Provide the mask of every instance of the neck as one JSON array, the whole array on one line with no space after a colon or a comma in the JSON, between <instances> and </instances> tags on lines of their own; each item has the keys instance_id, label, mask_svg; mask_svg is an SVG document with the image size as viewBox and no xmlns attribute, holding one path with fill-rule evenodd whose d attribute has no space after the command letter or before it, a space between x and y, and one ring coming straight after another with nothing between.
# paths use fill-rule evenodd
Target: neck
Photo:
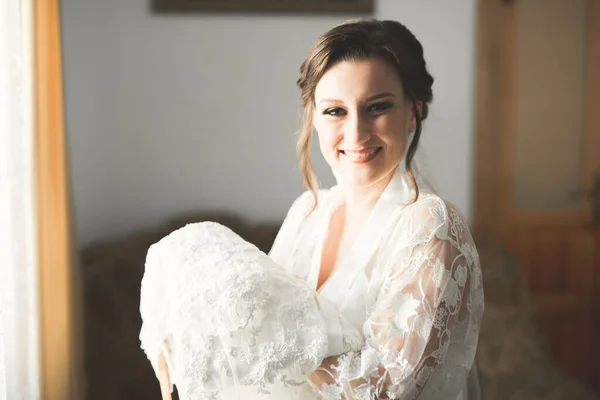
<instances>
[{"instance_id":1,"label":"neck","mask_svg":"<svg viewBox=\"0 0 600 400\"><path fill-rule=\"evenodd\" d=\"M344 188L345 199L344 210L347 223L362 225L365 221L393 176L393 172L378 182L368 187L363 187L349 186Z\"/></svg>"}]
</instances>

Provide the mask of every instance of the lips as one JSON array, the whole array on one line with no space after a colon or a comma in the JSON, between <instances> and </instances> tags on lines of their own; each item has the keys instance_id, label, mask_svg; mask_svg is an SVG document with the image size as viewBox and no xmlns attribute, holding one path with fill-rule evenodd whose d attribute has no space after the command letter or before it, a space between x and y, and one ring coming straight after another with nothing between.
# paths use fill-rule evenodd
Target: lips
<instances>
[{"instance_id":1,"label":"lips","mask_svg":"<svg viewBox=\"0 0 600 400\"><path fill-rule=\"evenodd\" d=\"M368 162L372 160L379 154L382 149L380 146L375 148L371 148L358 150L340 150L340 153L353 162L358 163L364 163Z\"/></svg>"}]
</instances>

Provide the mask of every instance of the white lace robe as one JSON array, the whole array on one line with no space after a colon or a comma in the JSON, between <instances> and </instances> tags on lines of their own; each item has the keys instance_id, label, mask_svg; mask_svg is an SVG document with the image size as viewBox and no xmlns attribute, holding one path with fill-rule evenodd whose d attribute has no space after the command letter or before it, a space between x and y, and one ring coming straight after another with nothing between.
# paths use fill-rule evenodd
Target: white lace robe
<instances>
[{"instance_id":1,"label":"white lace robe","mask_svg":"<svg viewBox=\"0 0 600 400\"><path fill-rule=\"evenodd\" d=\"M155 265L155 277L151 278L148 264L142 288L142 344L154 366L161 343L165 343L172 379L185 399L226 398L369 399L473 400L479 398L474 362L483 307L483 292L478 254L465 221L455 207L435 195L423 192L415 204L405 205L412 195L399 169L379 199L366 224L348 253L341 259L328 281L316 292L323 245L332 213L343 201L341 185L319 192L319 207L307 217L312 203L310 192L305 193L296 200L289 211L268 258L256 258L256 248L231 253L234 240L217 250L207 237L192 239L194 251L185 253L179 244L149 252L149 266ZM155 287L168 279L164 261L157 261L171 252L171 265L187 264L194 275L183 279L192 285L161 296L170 305L160 318L156 317ZM244 265L254 265L244 278L234 276L245 269ZM194 293L196 304L185 300L188 290ZM182 254L193 263L173 259L173 254ZM212 297L217 292L227 295L215 303ZM258 304L253 298L258 292L266 300ZM201 362L192 362L186 352L192 352ZM194 330L195 340L191 346L189 340L190 330ZM273 349L289 349L280 355ZM259 326L265 334L255 334ZM234 318L245 318L245 325ZM235 350L242 348L245 357Z\"/></svg>"}]
</instances>

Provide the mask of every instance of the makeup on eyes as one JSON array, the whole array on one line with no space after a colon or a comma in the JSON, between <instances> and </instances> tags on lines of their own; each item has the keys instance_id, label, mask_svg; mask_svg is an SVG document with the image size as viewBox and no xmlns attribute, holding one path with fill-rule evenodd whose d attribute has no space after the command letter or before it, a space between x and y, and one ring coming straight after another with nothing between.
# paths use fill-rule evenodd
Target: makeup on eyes
<instances>
[{"instance_id":1,"label":"makeup on eyes","mask_svg":"<svg viewBox=\"0 0 600 400\"><path fill-rule=\"evenodd\" d=\"M370 105L366 107L366 112L382 112L391 108L395 105L391 102L378 102ZM323 110L322 115L337 116L343 115L347 113L342 107L331 107Z\"/></svg>"}]
</instances>

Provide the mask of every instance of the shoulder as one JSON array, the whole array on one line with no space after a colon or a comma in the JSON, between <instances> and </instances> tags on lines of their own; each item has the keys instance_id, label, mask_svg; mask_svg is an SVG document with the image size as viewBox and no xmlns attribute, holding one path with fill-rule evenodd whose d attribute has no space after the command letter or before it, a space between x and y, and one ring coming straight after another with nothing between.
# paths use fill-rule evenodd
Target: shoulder
<instances>
[{"instance_id":1,"label":"shoulder","mask_svg":"<svg viewBox=\"0 0 600 400\"><path fill-rule=\"evenodd\" d=\"M312 192L308 190L304 192L295 199L288 210L282 225L280 232L285 231L287 235L292 232L296 232L308 220L314 220L314 216L323 203L328 196L328 189L322 189L317 192L318 204L316 211L311 213L314 207L315 198Z\"/></svg>"},{"instance_id":2,"label":"shoulder","mask_svg":"<svg viewBox=\"0 0 600 400\"><path fill-rule=\"evenodd\" d=\"M307 217L311 210L312 210L315 203L315 197L310 190L306 190L299 196L294 200L288 212L288 217L292 216L301 217ZM317 192L317 208L314 210L316 211L326 203L329 197L331 189L319 189Z\"/></svg>"},{"instance_id":3,"label":"shoulder","mask_svg":"<svg viewBox=\"0 0 600 400\"><path fill-rule=\"evenodd\" d=\"M479 256L466 219L453 203L437 195L426 193L421 195L417 201L401 208L399 217L390 236L386 242L384 250L385 259L399 260L398 265L403 266L415 263L415 269L418 265L432 267L443 266L447 269L451 269L457 266L458 260L462 260L479 279ZM391 268L392 274L396 272L393 265Z\"/></svg>"},{"instance_id":4,"label":"shoulder","mask_svg":"<svg viewBox=\"0 0 600 400\"><path fill-rule=\"evenodd\" d=\"M430 193L422 193L416 201L403 207L400 212L397 229L401 230L410 236L414 239L422 238L422 240L443 239L450 240L457 242L472 241L467 220L457 207L448 200L443 198L438 195Z\"/></svg>"},{"instance_id":5,"label":"shoulder","mask_svg":"<svg viewBox=\"0 0 600 400\"><path fill-rule=\"evenodd\" d=\"M302 230L310 226L307 222L310 221L314 223L317 219L314 216L317 210L311 214L314 204L314 196L312 192L307 190L295 199L289 209L277 234L269 254L275 261L283 265L290 261L289 255L293 252L296 247L296 243ZM322 204L322 199L327 197L327 190L319 190L317 194L319 200L317 204Z\"/></svg>"}]
</instances>

